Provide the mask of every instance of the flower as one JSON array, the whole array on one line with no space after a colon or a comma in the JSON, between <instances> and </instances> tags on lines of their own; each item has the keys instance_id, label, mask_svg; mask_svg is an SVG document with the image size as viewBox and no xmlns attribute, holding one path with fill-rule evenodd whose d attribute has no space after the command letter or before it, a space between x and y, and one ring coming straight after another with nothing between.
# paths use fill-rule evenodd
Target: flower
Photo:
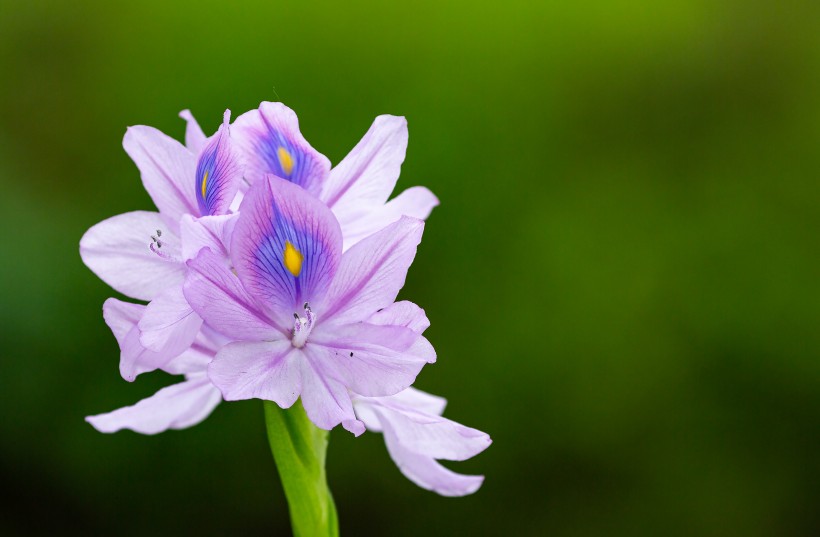
<instances>
[{"instance_id":1,"label":"flower","mask_svg":"<svg viewBox=\"0 0 820 537\"><path fill-rule=\"evenodd\" d=\"M117 291L137 299L151 301L139 321L139 343L156 354L154 363L159 367L187 349L195 339L203 322L185 302L181 287L186 269L184 262L202 247L208 246L227 255L223 243L227 241L235 214L231 214L230 207L240 187L242 172L238 153L230 142L229 129L230 111L226 110L222 125L209 142L188 111L181 114L189 119L187 136L190 145L199 149L198 156L177 142L151 127L140 126L128 128L122 144L141 171L143 183L160 212L135 211L110 218L88 229L80 243L80 253L87 266ZM131 382L138 373L153 370L145 364L133 363L131 368L121 362L121 375Z\"/></svg>"},{"instance_id":2,"label":"flower","mask_svg":"<svg viewBox=\"0 0 820 537\"><path fill-rule=\"evenodd\" d=\"M238 147L242 150L246 164L246 178L252 184L269 173L301 186L322 200L333 212L341 227L345 250L364 238L405 216L426 219L434 207L438 205L438 199L426 187L410 187L394 199L387 201L398 179L405 156L408 138L406 118L388 115L378 116L364 137L338 165L331 169L329 160L310 146L300 132L296 114L282 103L262 102L258 109L247 112L238 117L233 125L233 135Z\"/></svg>"},{"instance_id":3,"label":"flower","mask_svg":"<svg viewBox=\"0 0 820 537\"><path fill-rule=\"evenodd\" d=\"M365 322L374 313L393 304L421 239L424 222L406 216L362 241L343 254L340 226L326 205L295 184L270 175L256 180L242 202L230 249L232 269L207 247L188 263L190 269L184 285L185 298L206 323L233 341L219 351L209 367L209 376L227 400L258 398L273 401L283 408L289 408L300 395L308 417L320 428L330 429L339 423L356 434L363 432L365 426L355 418L348 389L365 396L389 396L409 387L424 364L435 361L435 351L422 335L405 326Z\"/></svg>"},{"instance_id":4,"label":"flower","mask_svg":"<svg viewBox=\"0 0 820 537\"><path fill-rule=\"evenodd\" d=\"M121 408L112 412L85 418L98 430L109 433L124 429L130 429L143 434L154 434L170 429L182 429L198 424L207 417L222 399L221 393L212 384L207 376L207 366L216 352L217 344L213 338L218 336L208 337L201 331L194 344L170 362L159 366L168 373L185 376L185 380L160 390L152 396L144 399L132 406ZM156 354L139 345L139 330L137 324L146 306L124 302L111 298L106 301L103 309L106 322L112 330L127 360L141 359L149 364Z\"/></svg>"}]
</instances>

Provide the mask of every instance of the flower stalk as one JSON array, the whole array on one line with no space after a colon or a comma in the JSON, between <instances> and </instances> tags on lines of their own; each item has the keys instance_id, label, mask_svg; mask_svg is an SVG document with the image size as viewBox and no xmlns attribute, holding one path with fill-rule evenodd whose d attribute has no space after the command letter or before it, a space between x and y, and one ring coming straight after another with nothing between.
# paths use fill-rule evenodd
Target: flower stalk
<instances>
[{"instance_id":1,"label":"flower stalk","mask_svg":"<svg viewBox=\"0 0 820 537\"><path fill-rule=\"evenodd\" d=\"M296 402L290 409L282 409L275 402L265 401L264 406L268 439L289 506L292 529L294 537L331 536L339 536L337 512L326 479L325 464L329 433L317 427L309 420L300 401Z\"/></svg>"}]
</instances>

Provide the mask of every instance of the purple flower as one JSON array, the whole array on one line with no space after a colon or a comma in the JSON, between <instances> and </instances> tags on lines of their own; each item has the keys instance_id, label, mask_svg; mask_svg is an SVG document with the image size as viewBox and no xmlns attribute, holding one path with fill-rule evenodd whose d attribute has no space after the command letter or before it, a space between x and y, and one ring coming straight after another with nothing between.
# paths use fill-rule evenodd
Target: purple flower
<instances>
[{"instance_id":1,"label":"purple flower","mask_svg":"<svg viewBox=\"0 0 820 537\"><path fill-rule=\"evenodd\" d=\"M388 201L398 179L405 156L408 138L407 125L405 118L388 115L378 116L360 142L337 166L331 169L329 160L312 148L300 132L296 114L282 103L262 102L259 107L238 117L233 125L234 139L243 152L246 163L246 177L252 184L269 173L301 186L322 200L333 212L341 226L345 250L364 238L405 216L426 219L439 200L425 187L411 187L392 200Z\"/></svg>"},{"instance_id":2,"label":"purple flower","mask_svg":"<svg viewBox=\"0 0 820 537\"><path fill-rule=\"evenodd\" d=\"M121 408L109 413L86 417L87 421L100 431L108 433L124 429L130 429L143 434L155 434L169 429L183 429L197 424L207 417L222 399L221 394L212 384L207 376L207 367L216 352L217 342L201 332L194 343L184 352L168 363L158 363L157 366L172 374L185 376L185 380L160 390L152 396L142 400L132 406ZM137 363L151 363L158 355L140 345L137 323L146 306L126 303L112 298L106 301L103 309L105 319L117 339L124 357L124 362Z\"/></svg>"},{"instance_id":3,"label":"purple flower","mask_svg":"<svg viewBox=\"0 0 820 537\"><path fill-rule=\"evenodd\" d=\"M425 363L436 361L434 350L422 335L405 326L388 323L375 324L366 321L372 314L394 303L419 244L424 223L406 216L357 244L342 255L342 238L340 226L327 206L295 184L272 176L257 179L243 201L233 234L230 251L232 268L208 248L188 263L190 269L184 285L185 298L207 324L235 342L223 346L209 367L209 376L227 400L258 398L273 401L283 408L289 408L300 395L308 417L320 428L329 429L340 423L358 435L365 429L356 418L348 390L370 397L393 395L410 386Z\"/></svg>"},{"instance_id":4,"label":"purple flower","mask_svg":"<svg viewBox=\"0 0 820 537\"><path fill-rule=\"evenodd\" d=\"M225 112L222 126L208 141L189 112L185 110L181 115L188 120L186 139L190 147L198 150L197 155L155 129L143 126L129 127L122 144L140 169L144 185L160 212L137 211L116 216L93 226L80 241L80 253L86 265L116 290L134 298L151 302L139 322L140 344L158 354L155 363L162 365L189 348L203 322L185 302L181 287L186 269L184 262L205 245L227 254L224 244L228 239L235 215L230 214L230 207L239 189L242 177L239 155L230 142L229 127L230 111ZM127 374L121 363L124 379L133 380L135 373Z\"/></svg>"}]
</instances>

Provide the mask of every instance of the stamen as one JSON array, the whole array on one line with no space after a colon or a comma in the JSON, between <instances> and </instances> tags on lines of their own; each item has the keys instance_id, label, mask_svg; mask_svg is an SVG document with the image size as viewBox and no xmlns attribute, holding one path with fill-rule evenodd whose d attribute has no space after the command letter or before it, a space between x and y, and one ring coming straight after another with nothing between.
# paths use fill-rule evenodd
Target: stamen
<instances>
[{"instance_id":1,"label":"stamen","mask_svg":"<svg viewBox=\"0 0 820 537\"><path fill-rule=\"evenodd\" d=\"M156 231L156 236L152 235L150 236L152 240L149 245L149 249L155 254L161 258L169 261L176 262L181 262L179 258L172 253L165 251L161 250L165 243L157 237L161 237L162 233L158 228Z\"/></svg>"},{"instance_id":2,"label":"stamen","mask_svg":"<svg viewBox=\"0 0 820 537\"><path fill-rule=\"evenodd\" d=\"M294 313L294 317L295 319L293 332L292 343L296 348L302 348L306 343L316 319L315 315L310 308L307 302L304 305L305 316L301 318L298 314Z\"/></svg>"}]
</instances>

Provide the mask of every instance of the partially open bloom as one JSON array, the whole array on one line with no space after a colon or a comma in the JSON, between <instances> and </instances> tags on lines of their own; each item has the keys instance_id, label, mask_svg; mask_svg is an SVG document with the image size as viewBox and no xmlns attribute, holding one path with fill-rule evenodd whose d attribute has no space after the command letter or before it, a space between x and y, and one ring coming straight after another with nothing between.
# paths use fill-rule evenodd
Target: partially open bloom
<instances>
[{"instance_id":1,"label":"partially open bloom","mask_svg":"<svg viewBox=\"0 0 820 537\"><path fill-rule=\"evenodd\" d=\"M274 401L286 409L300 396L308 416L317 426L329 429L340 423L357 434L364 430L353 411L348 389L367 396L392 395L409 386L425 363L435 361L435 354L425 337L404 326L363 322L372 314L393 303L420 242L423 222L405 217L343 253L340 227L327 207L304 190L273 175L257 181L244 198L233 234L231 250L232 270L207 248L187 264L191 269L185 284L185 296L193 308L213 327L234 341L221 349L209 368L210 378L228 400L258 398Z\"/></svg>"}]
</instances>

